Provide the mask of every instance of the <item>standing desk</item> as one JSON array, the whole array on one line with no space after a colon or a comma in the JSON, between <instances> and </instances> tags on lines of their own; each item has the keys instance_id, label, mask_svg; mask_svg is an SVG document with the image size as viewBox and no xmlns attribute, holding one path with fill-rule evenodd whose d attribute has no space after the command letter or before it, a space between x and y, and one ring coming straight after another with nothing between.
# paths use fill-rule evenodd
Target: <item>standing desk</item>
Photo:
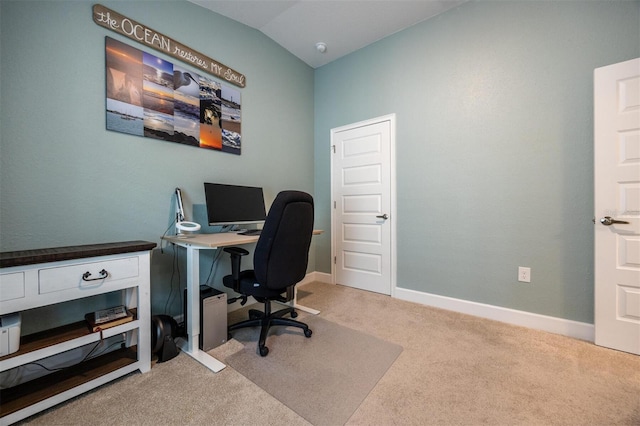
<instances>
[{"instance_id":1,"label":"standing desk","mask_svg":"<svg viewBox=\"0 0 640 426\"><path fill-rule=\"evenodd\" d=\"M187 253L187 312L189 316L187 323L187 339L179 338L175 340L181 350L215 372L221 371L226 365L199 349L200 321L200 306L199 299L200 295L199 258L200 250L213 250L223 247L250 244L258 241L260 235L241 235L234 232L225 232L221 233L163 236L162 239L186 249ZM317 315L320 311L297 305L294 293L291 303L295 308ZM323 232L315 229L312 234L317 235Z\"/></svg>"}]
</instances>

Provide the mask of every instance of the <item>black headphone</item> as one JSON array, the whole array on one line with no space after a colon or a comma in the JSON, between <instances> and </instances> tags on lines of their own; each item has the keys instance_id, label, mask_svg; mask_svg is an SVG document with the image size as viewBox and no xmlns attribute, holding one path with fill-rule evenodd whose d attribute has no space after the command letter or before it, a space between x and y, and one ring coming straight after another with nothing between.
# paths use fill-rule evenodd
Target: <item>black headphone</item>
<instances>
[{"instance_id":1,"label":"black headphone","mask_svg":"<svg viewBox=\"0 0 640 426\"><path fill-rule=\"evenodd\" d=\"M172 317L168 315L153 315L151 321L151 354L158 354L158 362L163 362L173 358L178 354L174 339L177 335L178 327L176 320Z\"/></svg>"}]
</instances>

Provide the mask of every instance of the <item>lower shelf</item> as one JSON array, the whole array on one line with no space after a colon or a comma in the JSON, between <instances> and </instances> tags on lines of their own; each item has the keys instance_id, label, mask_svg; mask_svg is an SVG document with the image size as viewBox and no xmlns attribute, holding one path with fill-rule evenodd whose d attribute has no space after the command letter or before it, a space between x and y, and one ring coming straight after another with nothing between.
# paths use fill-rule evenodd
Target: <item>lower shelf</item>
<instances>
[{"instance_id":1,"label":"lower shelf","mask_svg":"<svg viewBox=\"0 0 640 426\"><path fill-rule=\"evenodd\" d=\"M0 396L1 403L0 408L0 418L8 415L95 379L129 365L137 362L137 345L127 348L123 348L81 363L70 368L49 374L11 388L0 390Z\"/></svg>"}]
</instances>

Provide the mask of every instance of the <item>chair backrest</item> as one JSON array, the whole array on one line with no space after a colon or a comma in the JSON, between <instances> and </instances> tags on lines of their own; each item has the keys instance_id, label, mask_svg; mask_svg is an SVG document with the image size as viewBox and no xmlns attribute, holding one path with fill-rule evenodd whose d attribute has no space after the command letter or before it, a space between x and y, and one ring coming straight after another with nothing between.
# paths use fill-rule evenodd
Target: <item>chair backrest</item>
<instances>
[{"instance_id":1,"label":"chair backrest","mask_svg":"<svg viewBox=\"0 0 640 426\"><path fill-rule=\"evenodd\" d=\"M305 277L308 261L308 254L312 235L314 218L314 204L311 195L298 191L283 191L278 194L269 211L254 252L253 267L257 282L271 289L284 289L297 283Z\"/></svg>"}]
</instances>

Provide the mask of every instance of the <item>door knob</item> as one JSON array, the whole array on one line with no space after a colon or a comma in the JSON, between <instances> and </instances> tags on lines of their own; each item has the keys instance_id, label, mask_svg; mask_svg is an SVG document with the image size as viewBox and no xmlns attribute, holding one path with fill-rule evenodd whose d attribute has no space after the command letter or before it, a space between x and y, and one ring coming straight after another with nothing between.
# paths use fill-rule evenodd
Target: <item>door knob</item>
<instances>
[{"instance_id":1,"label":"door knob","mask_svg":"<svg viewBox=\"0 0 640 426\"><path fill-rule=\"evenodd\" d=\"M606 226L609 226L613 224L628 224L630 223L626 221L616 220L614 218L607 216L604 217L600 219L600 223Z\"/></svg>"},{"instance_id":2,"label":"door knob","mask_svg":"<svg viewBox=\"0 0 640 426\"><path fill-rule=\"evenodd\" d=\"M386 214L381 214L383 215L378 215L375 217L386 220L390 217Z\"/></svg>"}]
</instances>

